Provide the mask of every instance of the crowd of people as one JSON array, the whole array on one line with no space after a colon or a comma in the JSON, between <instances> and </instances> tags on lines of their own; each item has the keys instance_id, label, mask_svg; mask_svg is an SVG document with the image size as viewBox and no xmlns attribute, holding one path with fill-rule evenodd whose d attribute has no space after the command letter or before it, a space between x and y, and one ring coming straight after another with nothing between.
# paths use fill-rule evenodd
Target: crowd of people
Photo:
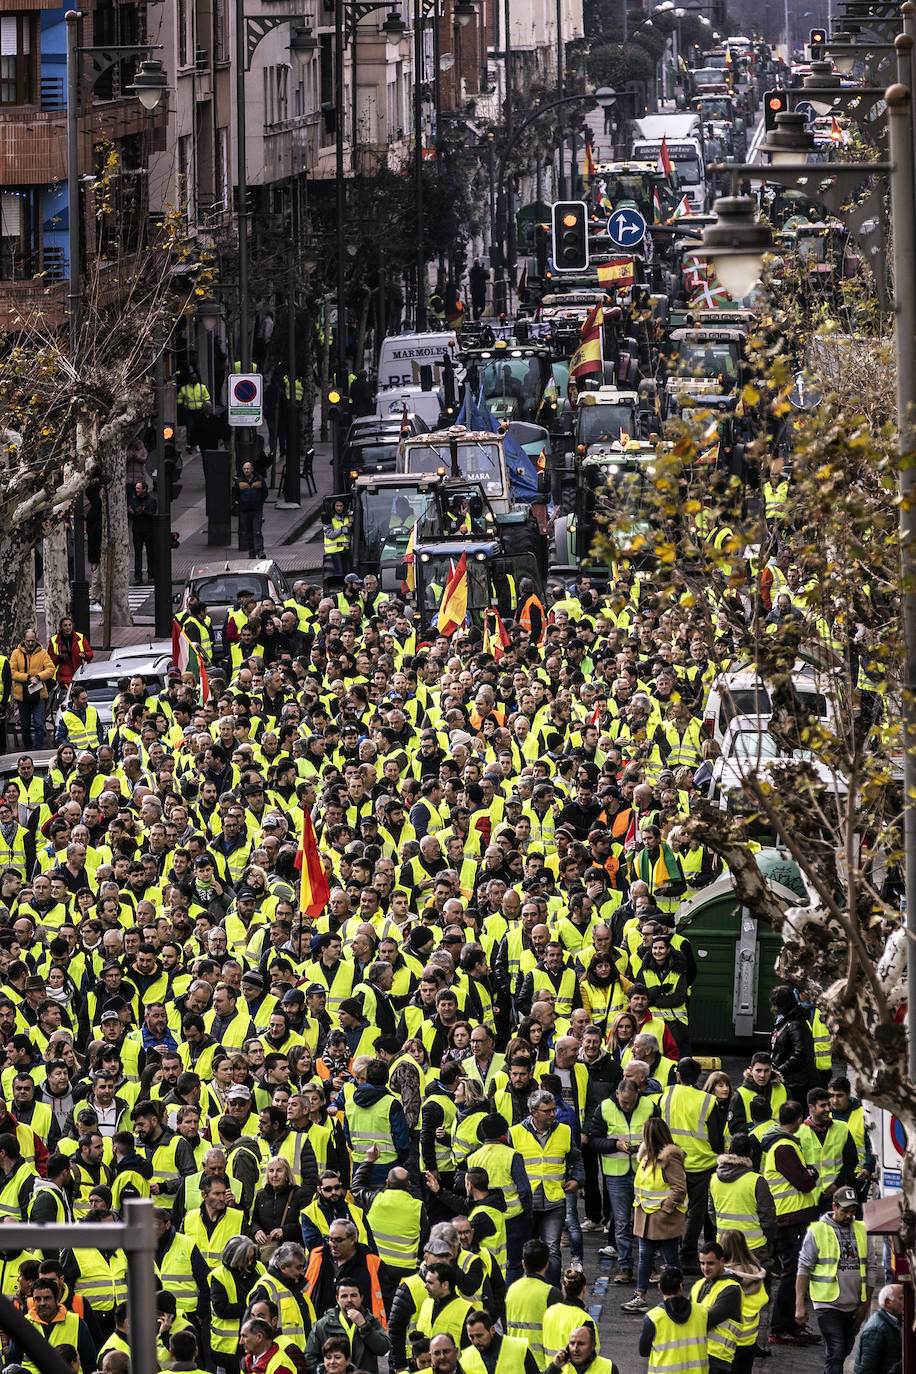
<instances>
[{"instance_id":1,"label":"crowd of people","mask_svg":"<svg viewBox=\"0 0 916 1374\"><path fill-rule=\"evenodd\" d=\"M614 1374L588 1306L585 1235L596 1233L620 1300L618 1320L658 1374L747 1371L770 1348L824 1341L826 1374L839 1374L875 1288L882 1300L860 1343L858 1374L888 1374L900 1352L900 1293L874 1265L858 1210L876 1167L861 1105L833 1066L825 1024L784 985L772 993L772 1044L752 1055L738 1083L693 1054L690 1008L705 980L677 911L723 868L684 828L708 755L702 724L706 694L734 645L708 637L688 605L674 615L646 580L630 579L600 598L584 578L510 633L497 661L474 628L419 644L406 610L368 578L331 597L303 583L285 607L244 595L221 627L193 600L181 620L212 666L207 699L195 675L175 672L154 696L141 676L122 682L109 732L77 685L58 721L56 756L42 778L27 751L0 795L0 1219L82 1223L120 1218L129 1198L153 1200L158 1240L158 1353L162 1370L263 1374L340 1374L430 1368L438 1374ZM0 1289L74 1371L129 1374L132 1343L152 1336L129 1330L124 1251L73 1245L0 1252ZM40 1364L0 1329L7 1363L34 1371Z\"/></svg>"}]
</instances>

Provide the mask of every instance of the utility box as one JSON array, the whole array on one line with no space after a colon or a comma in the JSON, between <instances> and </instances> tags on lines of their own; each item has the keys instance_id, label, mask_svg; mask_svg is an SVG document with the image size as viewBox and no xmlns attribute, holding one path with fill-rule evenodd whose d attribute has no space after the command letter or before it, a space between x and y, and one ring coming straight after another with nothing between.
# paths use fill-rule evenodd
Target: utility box
<instances>
[{"instance_id":1,"label":"utility box","mask_svg":"<svg viewBox=\"0 0 916 1374\"><path fill-rule=\"evenodd\" d=\"M759 1047L771 1028L769 993L780 980L774 968L782 943L779 933L758 922L740 903L728 872L679 906L677 930L689 939L698 968L689 1006L691 1046L748 1051ZM783 849L766 848L755 857L772 890L793 904L807 900L799 868Z\"/></svg>"}]
</instances>

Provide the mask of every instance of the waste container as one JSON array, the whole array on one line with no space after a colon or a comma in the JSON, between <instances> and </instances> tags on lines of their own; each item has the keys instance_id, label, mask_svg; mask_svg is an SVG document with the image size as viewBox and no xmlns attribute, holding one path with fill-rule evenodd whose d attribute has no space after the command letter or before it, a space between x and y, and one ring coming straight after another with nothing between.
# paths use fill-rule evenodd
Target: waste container
<instances>
[{"instance_id":1,"label":"waste container","mask_svg":"<svg viewBox=\"0 0 916 1374\"><path fill-rule=\"evenodd\" d=\"M780 980L774 967L782 944L780 935L767 925L761 924L739 903L729 872L678 907L678 931L688 937L699 969L690 999L690 1026L692 1047L750 1051L763 1045L762 1036L770 1032L769 992ZM807 899L799 868L784 849L765 848L756 855L757 863L773 891L793 903Z\"/></svg>"}]
</instances>

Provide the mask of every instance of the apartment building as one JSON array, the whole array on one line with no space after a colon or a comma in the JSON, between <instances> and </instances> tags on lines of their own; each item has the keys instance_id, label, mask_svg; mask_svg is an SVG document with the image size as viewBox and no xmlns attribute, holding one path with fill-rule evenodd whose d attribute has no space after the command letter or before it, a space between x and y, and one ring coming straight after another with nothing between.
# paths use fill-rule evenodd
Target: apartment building
<instances>
[{"instance_id":1,"label":"apartment building","mask_svg":"<svg viewBox=\"0 0 916 1374\"><path fill-rule=\"evenodd\" d=\"M67 195L66 7L53 0L0 0L0 328L10 331L35 318L54 328L65 319L69 265L67 240L70 208ZM105 265L111 264L114 293L115 260L141 243L148 210L148 189L145 170L152 152L165 144L166 110L148 112L126 88L134 78L135 61L117 64L93 83L84 82L85 109L78 119L80 170L88 179L108 165L112 176L106 194L112 213L101 213L95 194L87 185L79 203L85 259L100 262L103 299ZM81 48L139 44L146 41L139 4L91 4L77 23L78 42Z\"/></svg>"}]
</instances>

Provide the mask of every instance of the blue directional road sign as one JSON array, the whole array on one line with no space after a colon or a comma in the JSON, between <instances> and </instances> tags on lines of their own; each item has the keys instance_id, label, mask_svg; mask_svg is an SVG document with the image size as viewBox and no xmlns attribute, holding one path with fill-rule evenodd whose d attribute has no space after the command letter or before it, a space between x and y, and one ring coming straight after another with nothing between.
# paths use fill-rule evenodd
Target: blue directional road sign
<instances>
[{"instance_id":1,"label":"blue directional road sign","mask_svg":"<svg viewBox=\"0 0 916 1374\"><path fill-rule=\"evenodd\" d=\"M811 102L804 100L796 103L794 110L795 114L800 113L804 116L806 130L811 130L817 117L817 112Z\"/></svg>"},{"instance_id":2,"label":"blue directional road sign","mask_svg":"<svg viewBox=\"0 0 916 1374\"><path fill-rule=\"evenodd\" d=\"M646 220L636 208L623 207L612 212L607 221L607 233L612 242L623 249L634 249L642 240L646 231Z\"/></svg>"}]
</instances>

